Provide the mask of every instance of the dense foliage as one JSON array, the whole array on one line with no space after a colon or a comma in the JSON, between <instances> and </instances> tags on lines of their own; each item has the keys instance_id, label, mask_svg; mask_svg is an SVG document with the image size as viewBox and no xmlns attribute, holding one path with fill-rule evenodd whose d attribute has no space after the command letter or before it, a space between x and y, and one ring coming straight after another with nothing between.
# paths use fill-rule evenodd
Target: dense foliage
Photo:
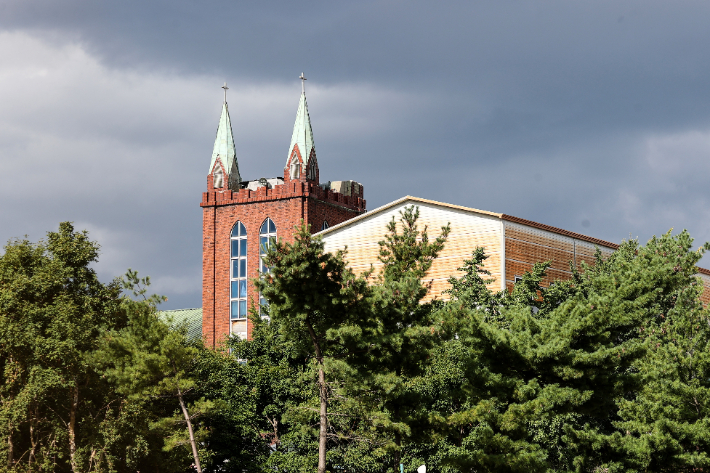
<instances>
[{"instance_id":1,"label":"dense foliage","mask_svg":"<svg viewBox=\"0 0 710 473\"><path fill-rule=\"evenodd\" d=\"M479 247L463 264L444 301L425 302L427 271L446 243L448 226L435 239L417 225L418 209L409 208L386 228L377 268L359 276L348 269L346 251L329 254L304 225L291 243L274 242L265 262L270 269L257 283L270 305L252 313L253 331L251 340L230 339L221 352L208 350L157 314L158 297L145 295L147 282L131 271L122 279L103 285L89 266L97 259L98 245L66 223L41 242L11 241L0 258L0 432L7 471L100 471L397 472L400 462L409 473L425 463L429 472L657 472L710 471L710 319L699 298L703 289L695 267L708 245L694 252L687 232L653 238L644 246L628 240L612 256L571 270L571 280L543 283L549 263L537 263L511 291L493 292L484 249Z\"/></svg>"},{"instance_id":2,"label":"dense foliage","mask_svg":"<svg viewBox=\"0 0 710 473\"><path fill-rule=\"evenodd\" d=\"M172 459L162 453L162 433L152 427L151 421L160 417L166 406L148 399L124 397L104 376L93 360L107 331L125 329L131 316L122 305L120 285L118 281L102 285L89 265L97 259L98 245L90 241L85 233L76 233L70 224L62 223L58 232L49 232L46 241L33 244L26 240L10 241L0 259L0 366L3 374L0 386L0 432L5 441L0 444L5 458L4 467L20 471L124 471L164 466L171 469Z\"/></svg>"},{"instance_id":3,"label":"dense foliage","mask_svg":"<svg viewBox=\"0 0 710 473\"><path fill-rule=\"evenodd\" d=\"M198 464L189 438L194 434L201 440L209 437L209 422L219 422L219 415L212 412L216 403L196 388L203 375L200 367L226 357L204 349L198 341L189 341L181 327L170 328L170 321L161 320L156 309L159 296L145 297L148 278L140 279L130 269L125 278L102 284L91 266L98 258L99 246L88 239L86 232L75 232L71 224L62 222L58 232L49 232L46 239L35 244L23 239L10 241L0 259L0 425L0 450L4 458L1 468L8 471L61 471L84 472L185 471ZM229 417L226 427L230 430L235 421ZM229 455L235 450L227 447L221 455ZM191 423L196 427L192 433L185 427ZM209 466L210 455L204 451Z\"/></svg>"}]
</instances>

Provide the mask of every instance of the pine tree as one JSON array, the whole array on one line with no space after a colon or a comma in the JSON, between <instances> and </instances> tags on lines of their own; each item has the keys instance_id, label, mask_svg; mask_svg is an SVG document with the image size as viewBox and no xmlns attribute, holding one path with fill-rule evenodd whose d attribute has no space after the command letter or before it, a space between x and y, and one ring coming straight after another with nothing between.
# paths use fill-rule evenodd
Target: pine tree
<instances>
[{"instance_id":1,"label":"pine tree","mask_svg":"<svg viewBox=\"0 0 710 473\"><path fill-rule=\"evenodd\" d=\"M614 432L609 435L590 434L588 440L605 446L609 451L608 469L622 471L665 472L700 471L710 468L710 460L707 453L710 448L710 329L708 311L702 307L699 297L703 290L702 284L696 275L696 266L704 251L710 248L707 244L697 251L691 251L693 239L684 231L673 237L668 234L650 240L646 246L635 251L627 251L625 259L630 268L635 268L637 283L650 282L654 292L648 304L648 316L636 329L635 338L642 342L646 352L633 366L639 381L637 390L615 399L618 412L613 418Z\"/></svg>"},{"instance_id":2,"label":"pine tree","mask_svg":"<svg viewBox=\"0 0 710 473\"><path fill-rule=\"evenodd\" d=\"M310 354L317 366L320 407L319 469L325 467L324 453L329 442L336 449L338 461L357 469L370 462L384 461L390 451L396 465L403 440L413 433L410 424L422 421L423 413L416 398L415 386L422 374L431 348L439 342L441 332L437 330L432 306L419 303L429 290L422 280L444 244L449 228L445 227L439 237L430 242L426 229L417 228L418 209L410 207L388 225L380 253L382 271L374 278L371 271L357 278L346 266L344 251L332 255L324 252L322 242L302 227L291 244L276 243L264 262L271 268L258 283L263 295L269 300L268 313L277 327L284 344L295 353ZM368 278L373 282L372 287L365 284ZM307 424L307 416L297 420Z\"/></svg>"},{"instance_id":3,"label":"pine tree","mask_svg":"<svg viewBox=\"0 0 710 473\"><path fill-rule=\"evenodd\" d=\"M116 386L117 392L129 398L146 400L170 397L177 401L182 419L186 427L195 468L198 473L202 472L198 442L198 436L194 424L195 418L209 411L215 405L211 400L199 399L189 403L188 396L196 390L197 382L195 367L201 351L205 350L200 341L188 340L185 328L171 328L167 322L160 319L156 306L164 298L154 295L146 298L147 287L150 283L148 278L139 278L136 272L129 269L122 282L123 289L132 292L137 301L125 296L121 303L128 316L127 326L119 330L110 330L103 335L101 344L92 359L99 366L103 375ZM159 423L168 434L166 447L170 449L185 444L184 436L172 429L177 420L173 415L161 419Z\"/></svg>"},{"instance_id":4,"label":"pine tree","mask_svg":"<svg viewBox=\"0 0 710 473\"><path fill-rule=\"evenodd\" d=\"M351 397L359 400L362 409L371 420L381 440L385 440L385 450L393 455L394 470L399 467L403 443L415 441L429 420L418 386L426 372L432 350L452 333L446 333L442 324L446 318L435 303L422 303L430 288L424 279L434 260L442 250L450 230L449 226L442 227L440 235L430 241L427 226L420 229L418 225L419 211L418 207L410 206L400 212L399 220L394 218L389 222L384 240L379 243L382 268L374 281L368 304L368 320L363 323L362 340L368 348L361 357L352 359L351 363L357 370L359 377L350 381L346 389Z\"/></svg>"},{"instance_id":5,"label":"pine tree","mask_svg":"<svg viewBox=\"0 0 710 473\"><path fill-rule=\"evenodd\" d=\"M319 389L314 380L313 353L301 350L300 340L284 338L277 319L267 319L255 311L250 316L252 327L250 340L244 340L234 337L228 343L234 361L228 365L228 371L221 375L213 371L209 377L219 376L223 399L227 399L231 409L238 410L240 416L248 417L242 439L253 435L258 442L250 443L253 449L252 457L258 457L254 463L255 468L284 471L314 471L318 464L318 432L313 436L312 425L319 425ZM328 463L333 462L331 453L333 426L332 371L329 371L327 380L329 388L328 423ZM261 314L268 312L269 307L264 307ZM243 461L239 466L243 468L247 461Z\"/></svg>"},{"instance_id":6,"label":"pine tree","mask_svg":"<svg viewBox=\"0 0 710 473\"><path fill-rule=\"evenodd\" d=\"M540 264L508 295L485 294L481 280L476 278L480 256L467 266L468 273L452 293L451 309L459 312L458 338L441 356L454 364L457 381L442 392L454 412L447 416L448 461L459 468L486 471L647 471L676 471L681 467L704 465L703 440L705 420L701 405L692 402L705 392L704 356L706 316L698 304L699 285L693 276L700 253L689 252L691 239L684 232L676 236L665 235L641 247L633 241L623 243L617 252L604 261L598 253L596 264L574 272L572 281L561 281L545 289L540 284L546 265ZM473 280L475 291L463 283ZM677 349L681 339L685 348ZM667 337L675 329L675 337Z\"/></svg>"},{"instance_id":7,"label":"pine tree","mask_svg":"<svg viewBox=\"0 0 710 473\"><path fill-rule=\"evenodd\" d=\"M318 389L319 413L318 473L325 473L328 435L328 407L331 394L326 373L335 373L346 368L343 360L353 353L364 351L360 337L363 306L368 290L365 279L356 277L346 266L344 259L345 251L339 251L334 254L324 252L322 239L312 237L307 225L303 224L296 232L294 243L274 242L263 262L270 268L256 283L264 298L269 301L268 314L278 325L281 337L297 352L312 358L317 375L315 383Z\"/></svg>"}]
</instances>

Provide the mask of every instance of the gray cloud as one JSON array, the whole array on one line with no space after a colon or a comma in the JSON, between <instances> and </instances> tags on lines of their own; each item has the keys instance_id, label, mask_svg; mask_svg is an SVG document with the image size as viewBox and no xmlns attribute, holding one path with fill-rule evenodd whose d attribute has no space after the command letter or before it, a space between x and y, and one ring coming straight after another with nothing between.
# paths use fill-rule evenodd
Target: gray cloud
<instances>
[{"instance_id":1,"label":"gray cloud","mask_svg":"<svg viewBox=\"0 0 710 473\"><path fill-rule=\"evenodd\" d=\"M370 209L407 194L516 215L613 241L686 228L700 241L710 240L706 178L710 159L710 113L706 97L710 79L706 20L710 6L699 2L574 2L552 1L524 2L198 2L192 1L116 2L8 0L0 6L0 160L0 239L29 234L34 240L63 220L72 220L100 240L104 250L98 268L104 279L120 274L129 266L153 277L155 289L170 296L169 307L200 306L201 212L198 206L219 113L222 80L230 81L230 105L241 172L247 178L279 175L282 169L299 94L298 74L304 70L322 178L363 181Z\"/></svg>"}]
</instances>

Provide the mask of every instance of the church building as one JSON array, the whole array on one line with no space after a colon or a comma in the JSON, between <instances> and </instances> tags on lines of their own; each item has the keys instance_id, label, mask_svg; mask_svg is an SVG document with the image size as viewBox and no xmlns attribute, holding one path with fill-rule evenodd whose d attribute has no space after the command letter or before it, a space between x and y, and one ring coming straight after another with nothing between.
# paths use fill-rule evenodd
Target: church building
<instances>
[{"instance_id":1,"label":"church building","mask_svg":"<svg viewBox=\"0 0 710 473\"><path fill-rule=\"evenodd\" d=\"M228 334L247 338L251 331L248 315L250 304L263 302L252 280L267 269L262 263L262 256L273 238L291 240L294 228L303 220L316 232L366 213L366 204L362 185L354 181L328 181L321 184L317 157L304 86L299 101L292 135L281 176L251 180L242 180L239 170L226 97L225 83L225 97L201 203L203 211L203 252L202 333L208 346L216 347Z\"/></svg>"},{"instance_id":2,"label":"church building","mask_svg":"<svg viewBox=\"0 0 710 473\"><path fill-rule=\"evenodd\" d=\"M510 289L535 262L551 261L547 283L571 277L570 263L578 268L583 261L592 264L597 248L606 257L618 248L616 244L510 215L480 210L408 196L367 213L363 184L350 180L321 182L316 151L304 86L299 100L295 121L282 175L243 181L239 171L224 85L225 97L201 203L203 214L203 271L202 308L167 311L177 322L186 321L192 334L201 332L207 346L216 347L229 336L247 338L252 334L248 314L253 303L258 308L264 301L252 281L268 270L261 259L274 237L292 242L294 229L302 220L310 225L311 231L322 236L328 252L348 246L347 260L356 274L378 265L379 242L385 236L387 223L407 206L417 206L420 212L419 227L427 226L430 236L437 236L441 227L450 224L451 230L444 249L427 274L427 282L431 284L427 300L442 298L450 276L460 276L457 270L477 247L484 247L489 257L485 264L495 281L490 285L493 290ZM710 271L698 268L705 290L702 299L705 304L710 303Z\"/></svg>"}]
</instances>

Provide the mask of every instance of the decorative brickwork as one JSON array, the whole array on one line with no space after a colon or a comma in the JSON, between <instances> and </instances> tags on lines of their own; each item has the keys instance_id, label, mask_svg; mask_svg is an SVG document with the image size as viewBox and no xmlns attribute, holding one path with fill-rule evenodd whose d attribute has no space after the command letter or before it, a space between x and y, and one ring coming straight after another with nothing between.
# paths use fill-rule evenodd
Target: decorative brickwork
<instances>
[{"instance_id":1,"label":"decorative brickwork","mask_svg":"<svg viewBox=\"0 0 710 473\"><path fill-rule=\"evenodd\" d=\"M318 184L319 180L319 171L315 149L311 149L308 162L304 165L304 161L297 143L295 144L289 161L284 169L284 182L292 181L311 182ZM291 177L291 168L295 159L298 163L298 177L294 178ZM310 173L308 167L313 168Z\"/></svg>"},{"instance_id":2,"label":"decorative brickwork","mask_svg":"<svg viewBox=\"0 0 710 473\"><path fill-rule=\"evenodd\" d=\"M208 192L203 193L201 205L203 210L203 334L209 347L216 347L230 334L230 233L236 222L241 221L247 229L247 271L248 279L247 290L249 305L258 305L259 296L252 280L259 277L259 229L267 217L272 219L276 226L278 238L292 242L294 229L303 221L310 224L312 233L319 231L325 219L332 226L366 212L366 203L361 194L350 196L344 195L321 187L310 181L290 180L272 188L260 187L255 191L242 188L239 192L212 188L212 174L207 177ZM251 328L248 323L247 332L251 337Z\"/></svg>"}]
</instances>

